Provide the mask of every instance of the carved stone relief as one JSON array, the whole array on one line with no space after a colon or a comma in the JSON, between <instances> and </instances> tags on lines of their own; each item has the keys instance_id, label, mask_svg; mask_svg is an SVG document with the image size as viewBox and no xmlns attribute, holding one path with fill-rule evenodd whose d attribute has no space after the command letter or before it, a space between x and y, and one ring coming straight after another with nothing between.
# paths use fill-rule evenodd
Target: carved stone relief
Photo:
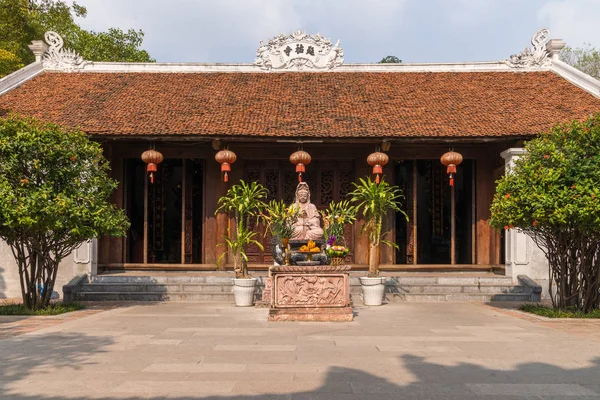
<instances>
[{"instance_id":1,"label":"carved stone relief","mask_svg":"<svg viewBox=\"0 0 600 400\"><path fill-rule=\"evenodd\" d=\"M42 60L43 67L47 69L63 71L70 71L79 70L83 68L87 62L78 54L74 51L68 48L64 48L64 42L62 38L58 33L51 31L47 31L44 36L44 38L49 47L45 54L43 55Z\"/></svg>"},{"instance_id":2,"label":"carved stone relief","mask_svg":"<svg viewBox=\"0 0 600 400\"><path fill-rule=\"evenodd\" d=\"M546 28L542 28L535 33L531 39L532 47L525 48L521 53L511 55L509 59L504 62L512 68L537 67L548 66L551 62L548 57L548 53L546 49L546 44L549 40L550 31Z\"/></svg>"},{"instance_id":3,"label":"carved stone relief","mask_svg":"<svg viewBox=\"0 0 600 400\"><path fill-rule=\"evenodd\" d=\"M275 276L275 306L286 306L342 306L346 305L345 280L344 275L314 275L310 274L300 275L283 274Z\"/></svg>"},{"instance_id":4,"label":"carved stone relief","mask_svg":"<svg viewBox=\"0 0 600 400\"><path fill-rule=\"evenodd\" d=\"M257 56L254 64L265 70L278 69L294 69L298 70L307 69L332 69L343 64L343 51L339 46L339 41L333 46L330 40L318 34L310 35L301 30L298 30L287 36L281 34L270 39L266 45L262 40L256 54Z\"/></svg>"}]
</instances>

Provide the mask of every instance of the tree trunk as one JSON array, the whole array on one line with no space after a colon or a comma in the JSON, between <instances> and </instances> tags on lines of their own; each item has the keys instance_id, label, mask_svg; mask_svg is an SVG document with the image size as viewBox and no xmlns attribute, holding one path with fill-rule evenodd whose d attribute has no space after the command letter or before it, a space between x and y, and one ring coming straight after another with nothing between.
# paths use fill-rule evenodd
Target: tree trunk
<instances>
[{"instance_id":1,"label":"tree trunk","mask_svg":"<svg viewBox=\"0 0 600 400\"><path fill-rule=\"evenodd\" d=\"M377 262L377 255L378 245L374 244L375 243L370 243L369 260L369 270L368 277L377 277L379 274Z\"/></svg>"}]
</instances>

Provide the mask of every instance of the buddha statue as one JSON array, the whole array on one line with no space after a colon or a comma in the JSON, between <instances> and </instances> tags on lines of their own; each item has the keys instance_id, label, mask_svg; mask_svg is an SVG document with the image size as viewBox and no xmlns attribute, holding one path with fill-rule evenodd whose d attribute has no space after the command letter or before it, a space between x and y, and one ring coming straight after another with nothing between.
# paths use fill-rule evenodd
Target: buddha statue
<instances>
[{"instance_id":1,"label":"buddha statue","mask_svg":"<svg viewBox=\"0 0 600 400\"><path fill-rule=\"evenodd\" d=\"M294 233L292 239L301 240L314 240L323 239L323 230L320 226L320 219L318 211L315 205L310 202L310 191L307 182L300 182L297 187L295 194L295 201L294 206L298 208L300 212L300 215L297 221L294 225Z\"/></svg>"}]
</instances>

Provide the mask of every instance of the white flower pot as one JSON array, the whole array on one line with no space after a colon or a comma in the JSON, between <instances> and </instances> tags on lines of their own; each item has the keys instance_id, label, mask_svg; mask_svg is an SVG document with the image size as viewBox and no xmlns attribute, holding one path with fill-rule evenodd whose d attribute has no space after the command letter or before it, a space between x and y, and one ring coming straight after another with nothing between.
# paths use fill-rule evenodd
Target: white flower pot
<instances>
[{"instance_id":1,"label":"white flower pot","mask_svg":"<svg viewBox=\"0 0 600 400\"><path fill-rule=\"evenodd\" d=\"M382 305L383 298L384 294L385 284L387 278L383 277L372 278L366 277L359 277L362 289L363 297L363 301L364 305L371 306L378 306Z\"/></svg>"},{"instance_id":2,"label":"white flower pot","mask_svg":"<svg viewBox=\"0 0 600 400\"><path fill-rule=\"evenodd\" d=\"M233 290L235 301L236 306L244 307L253 306L254 304L254 298L257 286L257 278L241 279L237 279L233 279L234 284L233 286Z\"/></svg>"}]
</instances>

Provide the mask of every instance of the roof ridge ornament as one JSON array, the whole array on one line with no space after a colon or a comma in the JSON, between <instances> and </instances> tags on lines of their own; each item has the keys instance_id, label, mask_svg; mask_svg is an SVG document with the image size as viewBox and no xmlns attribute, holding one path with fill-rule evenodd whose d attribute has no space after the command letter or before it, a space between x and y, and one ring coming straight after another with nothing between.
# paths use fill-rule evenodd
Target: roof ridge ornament
<instances>
[{"instance_id":1,"label":"roof ridge ornament","mask_svg":"<svg viewBox=\"0 0 600 400\"><path fill-rule=\"evenodd\" d=\"M511 67L515 68L538 67L543 67L550 64L552 59L548 58L549 53L546 48L546 44L549 40L550 32L548 28L542 28L533 35L531 39L532 48L527 47L519 53L511 55L509 59L505 60L505 63Z\"/></svg>"},{"instance_id":2,"label":"roof ridge ornament","mask_svg":"<svg viewBox=\"0 0 600 400\"><path fill-rule=\"evenodd\" d=\"M45 41L49 46L42 58L43 67L46 69L62 71L73 71L82 69L87 63L80 55L73 50L68 48L64 48L64 42L62 38L58 33L51 31L47 31L44 35Z\"/></svg>"},{"instance_id":3,"label":"roof ridge ornament","mask_svg":"<svg viewBox=\"0 0 600 400\"><path fill-rule=\"evenodd\" d=\"M271 70L294 69L298 70L309 69L328 69L330 70L343 64L343 49L339 47L339 39L336 44L332 45L331 40L319 34L310 35L301 30L296 30L291 34L286 36L281 34L270 39L267 44L260 40L260 45L256 52L256 59L253 64L264 70Z\"/></svg>"}]
</instances>

